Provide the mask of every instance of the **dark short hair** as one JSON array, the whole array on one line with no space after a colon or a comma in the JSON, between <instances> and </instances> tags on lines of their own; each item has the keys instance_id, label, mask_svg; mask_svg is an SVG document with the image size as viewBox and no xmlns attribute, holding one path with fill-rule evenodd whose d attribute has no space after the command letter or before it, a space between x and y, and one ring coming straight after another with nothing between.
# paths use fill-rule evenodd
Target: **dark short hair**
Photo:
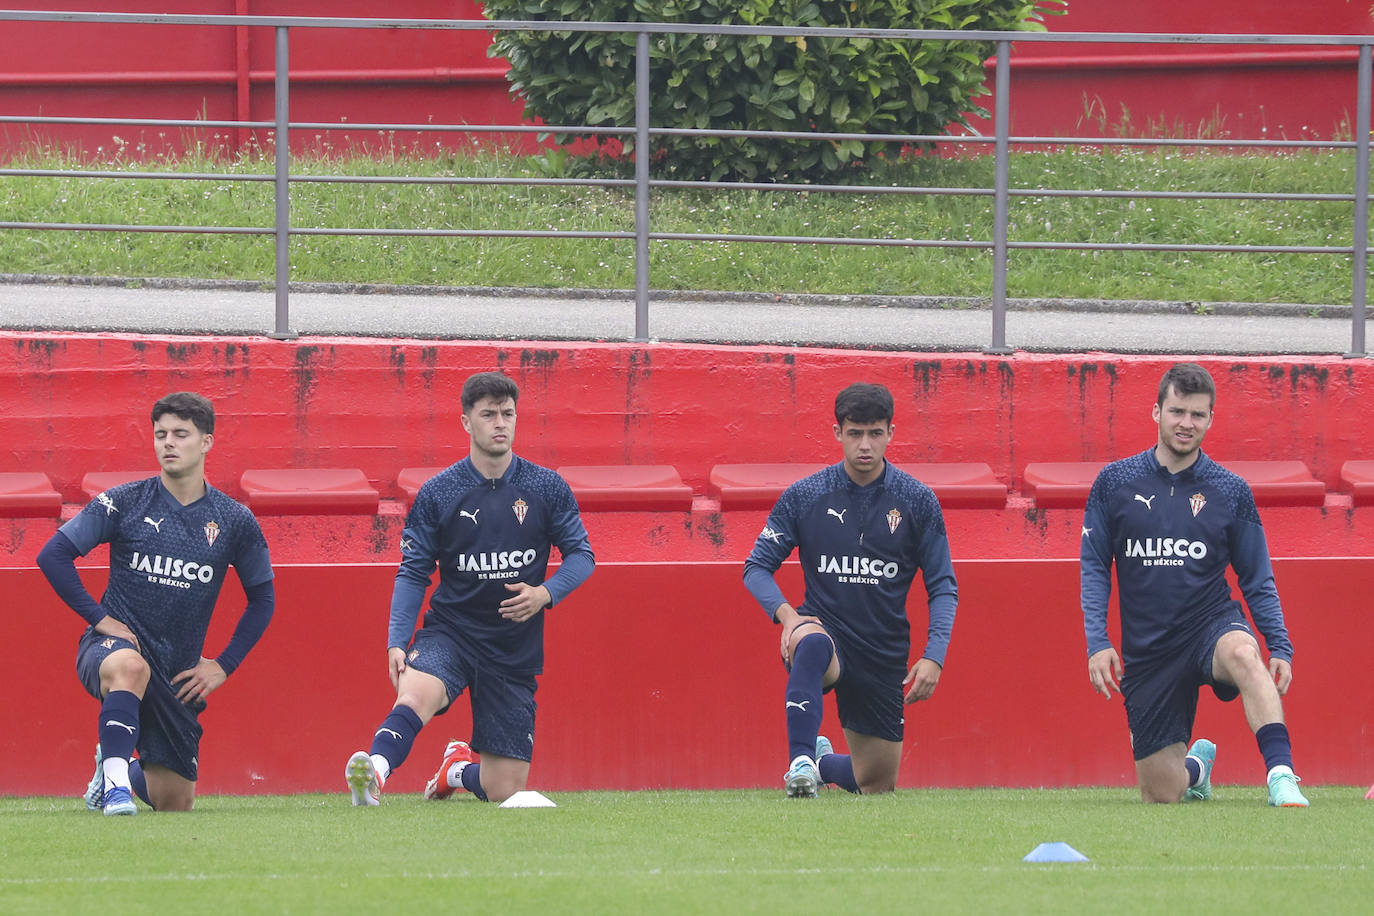
<instances>
[{"instance_id":1,"label":"dark short hair","mask_svg":"<svg viewBox=\"0 0 1374 916\"><path fill-rule=\"evenodd\" d=\"M151 417L154 424L164 415L170 413L182 420L190 421L201 434L213 434L215 425L214 409L210 400L199 394L192 392L176 392L167 395L157 401L152 409Z\"/></svg>"},{"instance_id":2,"label":"dark short hair","mask_svg":"<svg viewBox=\"0 0 1374 916\"><path fill-rule=\"evenodd\" d=\"M835 405L836 424L843 425L846 420L857 424L872 423L882 421L890 424L894 415L894 400L889 390L882 385L867 383L854 383L844 389L836 396Z\"/></svg>"},{"instance_id":3,"label":"dark short hair","mask_svg":"<svg viewBox=\"0 0 1374 916\"><path fill-rule=\"evenodd\" d=\"M461 392L461 405L464 413L469 413L477 403L488 398L501 402L508 399L518 403L519 390L514 381L501 372L491 371L472 375L466 381Z\"/></svg>"},{"instance_id":4,"label":"dark short hair","mask_svg":"<svg viewBox=\"0 0 1374 916\"><path fill-rule=\"evenodd\" d=\"M1206 369L1194 363L1181 363L1173 366L1164 374L1160 382L1157 395L1157 406L1162 405L1171 387L1178 396L1182 397L1198 394L1206 394L1209 398L1209 407L1215 406L1216 388L1213 379Z\"/></svg>"}]
</instances>

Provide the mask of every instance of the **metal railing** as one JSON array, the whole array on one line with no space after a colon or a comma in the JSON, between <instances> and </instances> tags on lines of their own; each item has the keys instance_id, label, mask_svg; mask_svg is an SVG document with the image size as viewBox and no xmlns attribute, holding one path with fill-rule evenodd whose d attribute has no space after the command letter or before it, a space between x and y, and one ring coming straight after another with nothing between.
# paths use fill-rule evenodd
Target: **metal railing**
<instances>
[{"instance_id":1,"label":"metal railing","mask_svg":"<svg viewBox=\"0 0 1374 916\"><path fill-rule=\"evenodd\" d=\"M15 21L273 28L275 35L275 111L271 122L22 116L0 115L0 123L189 127L263 128L275 131L273 176L84 170L0 169L2 176L273 181L275 212L273 227L177 226L0 222L0 229L272 235L275 241L275 325L269 336L290 339L290 241L293 236L319 235L634 239L634 341L650 340L649 242L734 242L982 249L992 251L991 338L983 352L1007 355L1006 330L1008 254L1017 249L1322 254L1352 257L1351 347L1346 357L1364 357L1368 258L1369 178L1372 35L1277 35L1065 33L702 25L667 23L556 22L558 31L633 33L636 37L634 127L597 127L578 125L466 125L290 121L290 33L298 29L415 29L503 31L549 31L552 21L454 20L0 11L0 22ZM1355 138L1349 141L1010 136L1010 42L1321 46L1357 49ZM995 45L993 136L686 129L649 125L650 36L658 34L855 38L913 41L947 40L990 42ZM290 220L290 183L310 182L564 185L634 189L634 232L476 229L353 229L292 227ZM346 129L353 131L393 131L634 136L634 179L321 177L291 173L290 131ZM1353 210L1353 244L1325 246L1016 241L1009 239L1009 207L1012 196L1205 200L1274 200L1350 202ZM1356 178L1350 194L1021 189L1009 186L1011 146L1109 146L1354 149ZM826 141L860 140L915 144L992 144L995 178L991 188L906 187L658 180L649 179L650 139L669 136L740 137ZM992 196L994 237L988 241L656 232L651 229L649 203L652 190L679 188L841 193Z\"/></svg>"}]
</instances>

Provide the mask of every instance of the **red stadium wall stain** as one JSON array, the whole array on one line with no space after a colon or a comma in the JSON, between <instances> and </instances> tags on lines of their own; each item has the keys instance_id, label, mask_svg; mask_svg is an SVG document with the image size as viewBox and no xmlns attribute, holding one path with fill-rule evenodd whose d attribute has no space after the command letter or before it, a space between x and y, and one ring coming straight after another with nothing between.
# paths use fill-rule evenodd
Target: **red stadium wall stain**
<instances>
[{"instance_id":1,"label":"red stadium wall stain","mask_svg":"<svg viewBox=\"0 0 1374 916\"><path fill-rule=\"evenodd\" d=\"M776 655L776 632L741 584L739 563L606 564L548 620L548 668L542 680L533 785L543 790L777 786L787 763L781 700L785 678ZM904 786L1021 786L1130 785L1134 778L1123 710L1088 687L1074 561L957 561L961 602L946 670L933 701L910 708L900 784ZM392 701L382 647L393 566L379 565L287 566L278 570L278 614L258 648L210 703L201 757L202 791L218 793L341 791L343 761L368 739ZM1300 773L1309 784L1367 784L1374 769L1374 754L1361 710L1374 709L1374 684L1361 674L1374 631L1364 607L1374 585L1374 558L1277 561L1276 573L1296 648L1295 681L1286 703ZM54 600L36 569L0 571L11 645L26 647L9 660L11 699L0 712L1 794L80 794L89 775L97 705L78 687L72 663L80 621ZM1197 731L1219 742L1218 783L1239 783L1258 800L1264 769L1238 704L1223 705L1203 691ZM466 701L423 731L411 758L388 784L388 792L419 792L450 737L467 737L470 725ZM210 636L211 652L228 641L238 589L231 583ZM912 602L915 646L923 645L924 601ZM786 588L795 591L801 574L794 564L783 571ZM840 734L828 702L824 729ZM89 583L97 588L104 571L91 570ZM706 638L683 642L687 630Z\"/></svg>"}]
</instances>

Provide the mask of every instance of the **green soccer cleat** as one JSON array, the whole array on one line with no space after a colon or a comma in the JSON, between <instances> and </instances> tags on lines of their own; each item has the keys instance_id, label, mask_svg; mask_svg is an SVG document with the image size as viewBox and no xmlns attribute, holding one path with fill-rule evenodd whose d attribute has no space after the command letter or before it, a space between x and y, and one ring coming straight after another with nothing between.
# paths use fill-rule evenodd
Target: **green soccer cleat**
<instances>
[{"instance_id":1,"label":"green soccer cleat","mask_svg":"<svg viewBox=\"0 0 1374 916\"><path fill-rule=\"evenodd\" d=\"M1282 807L1305 808L1309 806L1308 800L1302 795L1296 784L1301 780L1287 766L1278 766L1271 771L1268 777L1268 805L1276 807Z\"/></svg>"},{"instance_id":2,"label":"green soccer cleat","mask_svg":"<svg viewBox=\"0 0 1374 916\"><path fill-rule=\"evenodd\" d=\"M1215 762L1217 746L1210 740L1199 738L1189 749L1187 755L1200 761L1202 768L1202 776L1198 784L1187 789L1184 797L1184 801L1204 801L1212 799L1212 788L1210 778Z\"/></svg>"},{"instance_id":3,"label":"green soccer cleat","mask_svg":"<svg viewBox=\"0 0 1374 916\"><path fill-rule=\"evenodd\" d=\"M785 777L785 787L787 798L816 798L820 781L819 775L815 763L809 757L799 756L793 760Z\"/></svg>"}]
</instances>

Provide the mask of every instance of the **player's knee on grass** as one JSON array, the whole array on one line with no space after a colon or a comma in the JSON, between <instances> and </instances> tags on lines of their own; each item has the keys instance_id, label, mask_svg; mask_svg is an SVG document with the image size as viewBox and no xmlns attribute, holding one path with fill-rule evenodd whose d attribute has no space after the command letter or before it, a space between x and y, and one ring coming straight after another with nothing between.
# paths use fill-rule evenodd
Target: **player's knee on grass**
<instances>
[{"instance_id":1,"label":"player's knee on grass","mask_svg":"<svg viewBox=\"0 0 1374 916\"><path fill-rule=\"evenodd\" d=\"M112 691L120 690L133 692L141 697L146 689L150 676L150 669L145 659L134 649L122 649L110 654L100 665L100 679L102 690L107 694Z\"/></svg>"},{"instance_id":2,"label":"player's knee on grass","mask_svg":"<svg viewBox=\"0 0 1374 916\"><path fill-rule=\"evenodd\" d=\"M192 810L195 798L195 784L169 769L158 765L148 765L143 767L147 784L149 799L154 809L160 812L188 812Z\"/></svg>"},{"instance_id":3,"label":"player's knee on grass","mask_svg":"<svg viewBox=\"0 0 1374 916\"><path fill-rule=\"evenodd\" d=\"M1137 775L1142 801L1151 804L1168 804L1181 802L1188 786L1188 775L1184 764L1185 746L1179 743L1137 762Z\"/></svg>"},{"instance_id":4,"label":"player's knee on grass","mask_svg":"<svg viewBox=\"0 0 1374 916\"><path fill-rule=\"evenodd\" d=\"M482 788L490 802L499 804L518 792L526 789L530 764L511 758L501 758L490 755L484 755L482 760L480 774Z\"/></svg>"}]
</instances>

